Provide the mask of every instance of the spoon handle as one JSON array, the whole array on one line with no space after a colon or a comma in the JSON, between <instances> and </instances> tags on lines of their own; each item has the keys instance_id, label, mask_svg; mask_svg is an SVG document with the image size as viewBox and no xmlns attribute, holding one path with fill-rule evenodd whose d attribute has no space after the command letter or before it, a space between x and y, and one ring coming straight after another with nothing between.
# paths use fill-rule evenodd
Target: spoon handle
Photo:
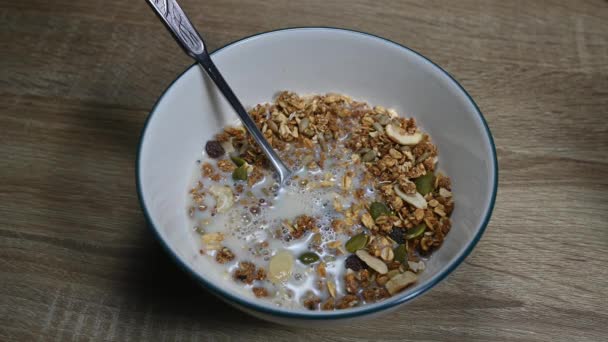
<instances>
[{"instance_id":1,"label":"spoon handle","mask_svg":"<svg viewBox=\"0 0 608 342\"><path fill-rule=\"evenodd\" d=\"M208 54L204 53L197 56L196 60L200 64L210 77L236 112L246 129L250 133L261 149L267 157L278 174L279 180L281 184L291 176L292 172L283 162L258 128L252 118L247 112L220 73L211 59Z\"/></svg>"},{"instance_id":2,"label":"spoon handle","mask_svg":"<svg viewBox=\"0 0 608 342\"><path fill-rule=\"evenodd\" d=\"M203 40L183 11L175 0L146 0L151 6L186 53L195 59L213 81L236 112L245 127L263 151L277 172L281 184L291 176L292 172L282 161L257 127L252 119L242 105L211 59L208 53Z\"/></svg>"},{"instance_id":3,"label":"spoon handle","mask_svg":"<svg viewBox=\"0 0 608 342\"><path fill-rule=\"evenodd\" d=\"M203 40L179 5L176 0L146 0L176 40L188 55L194 58L200 54L206 52L206 48Z\"/></svg>"}]
</instances>

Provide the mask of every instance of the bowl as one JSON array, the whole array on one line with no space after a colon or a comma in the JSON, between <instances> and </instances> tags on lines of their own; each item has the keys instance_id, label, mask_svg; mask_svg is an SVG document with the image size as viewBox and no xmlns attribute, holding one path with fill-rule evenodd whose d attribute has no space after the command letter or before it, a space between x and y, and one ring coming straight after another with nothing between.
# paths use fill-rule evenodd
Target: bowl
<instances>
[{"instance_id":1,"label":"bowl","mask_svg":"<svg viewBox=\"0 0 608 342\"><path fill-rule=\"evenodd\" d=\"M498 169L495 148L489 128L473 99L447 72L417 52L389 40L365 33L333 28L292 28L258 34L230 44L212 53L213 59L245 107L272 100L280 90L289 90L301 94L336 92L376 105L381 105L416 118L422 129L428 132L439 149L439 168L452 178L456 206L452 216L453 226L444 243L430 258L416 285L384 301L346 310L316 312L281 308L242 295L239 287L231 281L214 279L192 234L187 211L187 193L193 183L194 162L200 157L205 143L222 127L238 120L235 113L200 67L192 65L171 83L157 102L149 116L142 133L136 167L137 186L142 207L152 231L176 262L208 290L227 302L257 317L285 324L306 324L313 320L335 323L355 318L366 318L387 312L405 304L429 290L457 268L478 242L490 219L497 190Z\"/></svg>"}]
</instances>

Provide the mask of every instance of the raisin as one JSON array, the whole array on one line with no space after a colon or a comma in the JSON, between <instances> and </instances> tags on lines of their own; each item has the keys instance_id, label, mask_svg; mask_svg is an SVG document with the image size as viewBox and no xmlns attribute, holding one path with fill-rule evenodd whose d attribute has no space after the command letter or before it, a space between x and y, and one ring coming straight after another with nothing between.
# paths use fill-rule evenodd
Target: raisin
<instances>
[{"instance_id":1,"label":"raisin","mask_svg":"<svg viewBox=\"0 0 608 342\"><path fill-rule=\"evenodd\" d=\"M358 271L367 268L367 266L357 255L353 254L351 254L345 261L345 267L354 271Z\"/></svg>"},{"instance_id":2,"label":"raisin","mask_svg":"<svg viewBox=\"0 0 608 342\"><path fill-rule=\"evenodd\" d=\"M399 244L403 244L405 241L405 234L406 230L402 228L394 227L393 228L390 234L389 233L389 237Z\"/></svg>"},{"instance_id":3,"label":"raisin","mask_svg":"<svg viewBox=\"0 0 608 342\"><path fill-rule=\"evenodd\" d=\"M224 155L225 154L225 150L219 142L214 140L211 140L206 143L205 149L210 158L218 158Z\"/></svg>"}]
</instances>

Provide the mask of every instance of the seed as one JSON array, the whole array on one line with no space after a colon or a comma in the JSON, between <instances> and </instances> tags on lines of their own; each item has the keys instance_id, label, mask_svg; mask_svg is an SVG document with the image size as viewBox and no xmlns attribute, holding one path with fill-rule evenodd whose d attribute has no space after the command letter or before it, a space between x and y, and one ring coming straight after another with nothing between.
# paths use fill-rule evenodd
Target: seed
<instances>
[{"instance_id":1,"label":"seed","mask_svg":"<svg viewBox=\"0 0 608 342\"><path fill-rule=\"evenodd\" d=\"M235 153L231 153L230 156L231 159L237 167L239 167L243 166L246 162L245 160L240 157L240 156Z\"/></svg>"},{"instance_id":2,"label":"seed","mask_svg":"<svg viewBox=\"0 0 608 342\"><path fill-rule=\"evenodd\" d=\"M384 130L382 126L382 125L377 122L376 121L373 125L373 126L376 130L378 132L381 134L385 133L384 132Z\"/></svg>"},{"instance_id":3,"label":"seed","mask_svg":"<svg viewBox=\"0 0 608 342\"><path fill-rule=\"evenodd\" d=\"M376 157L376 152L372 150L371 150L367 152L361 157L361 161L364 162L369 162L373 161Z\"/></svg>"},{"instance_id":4,"label":"seed","mask_svg":"<svg viewBox=\"0 0 608 342\"><path fill-rule=\"evenodd\" d=\"M407 259L407 249L405 244L401 244L395 248L393 252L394 254L394 260L398 261L402 264L406 264L405 263Z\"/></svg>"},{"instance_id":5,"label":"seed","mask_svg":"<svg viewBox=\"0 0 608 342\"><path fill-rule=\"evenodd\" d=\"M408 230L405 236L406 241L407 240L411 240L416 238L422 235L426 229L426 224L422 223L413 228Z\"/></svg>"},{"instance_id":6,"label":"seed","mask_svg":"<svg viewBox=\"0 0 608 342\"><path fill-rule=\"evenodd\" d=\"M307 252L303 254L298 258L303 264L309 265L307 264L312 264L318 261L319 261L319 257L316 253L312 252Z\"/></svg>"},{"instance_id":7,"label":"seed","mask_svg":"<svg viewBox=\"0 0 608 342\"><path fill-rule=\"evenodd\" d=\"M372 217L375 220L379 217L383 215L388 216L390 216L391 213L389 209L384 203L378 202L373 202L370 206L369 210Z\"/></svg>"},{"instance_id":8,"label":"seed","mask_svg":"<svg viewBox=\"0 0 608 342\"><path fill-rule=\"evenodd\" d=\"M416 186L417 192L418 192L424 196L433 190L434 180L434 176L432 172L427 172L426 174L422 176L415 179L414 182Z\"/></svg>"},{"instance_id":9,"label":"seed","mask_svg":"<svg viewBox=\"0 0 608 342\"><path fill-rule=\"evenodd\" d=\"M247 180L248 176L247 171L247 166L248 165L244 164L243 165L239 167L233 171L232 178L235 180Z\"/></svg>"},{"instance_id":10,"label":"seed","mask_svg":"<svg viewBox=\"0 0 608 342\"><path fill-rule=\"evenodd\" d=\"M388 124L390 122L390 118L388 115L384 114L379 114L381 115L377 115L376 118L377 122L384 126Z\"/></svg>"},{"instance_id":11,"label":"seed","mask_svg":"<svg viewBox=\"0 0 608 342\"><path fill-rule=\"evenodd\" d=\"M359 258L371 268L380 274L385 274L388 272L388 268L386 264L381 260L377 258L370 255L369 253L364 250L359 250L355 253Z\"/></svg>"},{"instance_id":12,"label":"seed","mask_svg":"<svg viewBox=\"0 0 608 342\"><path fill-rule=\"evenodd\" d=\"M346 242L345 246L347 251L351 253L353 253L363 248L367 245L368 238L363 232L352 237Z\"/></svg>"}]
</instances>

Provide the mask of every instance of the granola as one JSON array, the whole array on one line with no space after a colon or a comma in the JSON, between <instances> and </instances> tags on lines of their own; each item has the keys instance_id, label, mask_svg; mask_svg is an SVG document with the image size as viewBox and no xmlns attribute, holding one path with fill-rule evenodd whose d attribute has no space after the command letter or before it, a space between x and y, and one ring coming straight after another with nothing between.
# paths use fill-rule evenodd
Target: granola
<instances>
[{"instance_id":1,"label":"granola","mask_svg":"<svg viewBox=\"0 0 608 342\"><path fill-rule=\"evenodd\" d=\"M379 106L373 107L340 94L302 96L286 91L280 93L274 102L256 105L249 113L261 132L290 168L297 171L293 179L281 189L274 180L268 162L249 134L241 126L227 127L205 145L206 159L199 161L195 184L189 192L191 200L187 212L193 223L195 234L200 234L202 258L211 258L254 296L281 306L299 307L311 310L339 310L384 300L415 284L419 273L423 272L426 259L442 244L450 230L454 201L450 179L437 170L438 150L428 134L420 130L415 119L399 116L396 111Z\"/></svg>"}]
</instances>

